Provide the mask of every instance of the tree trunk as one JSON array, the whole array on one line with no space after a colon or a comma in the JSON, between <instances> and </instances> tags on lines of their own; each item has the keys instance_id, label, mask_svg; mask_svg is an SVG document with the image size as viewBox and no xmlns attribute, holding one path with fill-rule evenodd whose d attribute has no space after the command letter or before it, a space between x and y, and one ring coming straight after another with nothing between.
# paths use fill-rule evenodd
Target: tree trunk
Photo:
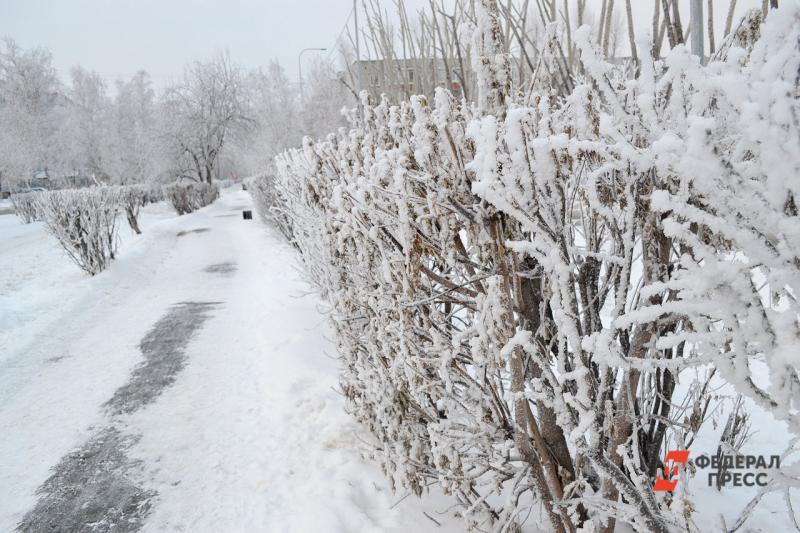
<instances>
[{"instance_id":1,"label":"tree trunk","mask_svg":"<svg viewBox=\"0 0 800 533\"><path fill-rule=\"evenodd\" d=\"M680 15L678 0L672 0L671 4L672 6L672 20L674 31L674 35L676 40L676 44L682 44L685 42Z\"/></svg>"},{"instance_id":2,"label":"tree trunk","mask_svg":"<svg viewBox=\"0 0 800 533\"><path fill-rule=\"evenodd\" d=\"M536 406L543 438L559 469L561 485L565 486L575 480L575 469L563 430L557 422L554 410L542 402L537 402ZM526 278L518 278L517 298L522 320L522 328L535 334L540 330L542 314L547 303L542 296L541 285L541 280ZM542 375L542 370L538 363L532 363L530 370L533 379L540 379ZM531 270L536 267L535 261L525 261L525 270ZM540 344L544 346L548 345L548 339L544 339ZM542 359L547 359L546 354L543 354Z\"/></svg>"},{"instance_id":3,"label":"tree trunk","mask_svg":"<svg viewBox=\"0 0 800 533\"><path fill-rule=\"evenodd\" d=\"M631 50L631 56L638 69L638 57L635 38L633 18L632 13L631 0L626 0L626 5L625 3L627 21L629 42Z\"/></svg>"},{"instance_id":4,"label":"tree trunk","mask_svg":"<svg viewBox=\"0 0 800 533\"><path fill-rule=\"evenodd\" d=\"M603 33L605 25L605 16L607 8L607 0L603 0L602 3L599 22L598 26L597 43L601 47L603 40Z\"/></svg>"},{"instance_id":5,"label":"tree trunk","mask_svg":"<svg viewBox=\"0 0 800 533\"><path fill-rule=\"evenodd\" d=\"M647 285L667 279L672 242L663 232L659 215L651 212L646 214L641 230L642 240L643 284ZM617 450L628 441L633 433L633 421L636 409L636 400L641 372L634 367L624 372L622 384L615 403L615 416L612 424L609 457L617 468L622 464L622 456ZM658 333L653 322L638 325L627 356L632 359L644 359ZM615 502L619 495L619 489L608 479L603 488L604 497ZM649 298L649 305L657 305L661 303L661 296L655 295ZM604 532L613 533L615 521L611 518Z\"/></svg>"},{"instance_id":6,"label":"tree trunk","mask_svg":"<svg viewBox=\"0 0 800 533\"><path fill-rule=\"evenodd\" d=\"M526 380L526 374L524 358L524 350L517 346L510 355L511 391L513 395L514 419L514 442L520 453L531 469L536 490L547 512L554 533L569 533L575 530L563 508L557 511L553 504L563 498L563 489L554 457L550 454L537 422L524 395ZM509 339L514 335L514 295L516 284L511 278L506 250L503 244L502 218L498 216L490 222L489 232L493 235L495 263L499 268L503 283L503 297L507 311L509 330L507 334Z\"/></svg>"},{"instance_id":7,"label":"tree trunk","mask_svg":"<svg viewBox=\"0 0 800 533\"><path fill-rule=\"evenodd\" d=\"M614 0L608 0L608 6L606 12L605 28L603 36L603 43L602 48L604 57L608 58L608 51L611 29L612 19L614 4Z\"/></svg>"},{"instance_id":8,"label":"tree trunk","mask_svg":"<svg viewBox=\"0 0 800 533\"><path fill-rule=\"evenodd\" d=\"M709 40L709 56L713 56L715 52L715 42L714 27L713 4L713 0L708 0L707 3L708 16L707 17L707 28Z\"/></svg>"},{"instance_id":9,"label":"tree trunk","mask_svg":"<svg viewBox=\"0 0 800 533\"><path fill-rule=\"evenodd\" d=\"M730 33L732 28L733 18L737 0L731 0L730 3L728 13L726 19L726 23L724 33L724 38Z\"/></svg>"},{"instance_id":10,"label":"tree trunk","mask_svg":"<svg viewBox=\"0 0 800 533\"><path fill-rule=\"evenodd\" d=\"M661 0L661 2L664 19L663 19L670 48L676 47L677 43L674 33L674 30L669 10L669 0Z\"/></svg>"}]
</instances>

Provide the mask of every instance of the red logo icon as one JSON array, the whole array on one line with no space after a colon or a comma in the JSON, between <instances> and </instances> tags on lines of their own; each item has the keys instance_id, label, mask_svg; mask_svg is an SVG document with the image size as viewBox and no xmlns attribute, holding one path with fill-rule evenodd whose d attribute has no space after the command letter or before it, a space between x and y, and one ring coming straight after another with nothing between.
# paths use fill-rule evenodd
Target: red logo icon
<instances>
[{"instance_id":1,"label":"red logo icon","mask_svg":"<svg viewBox=\"0 0 800 533\"><path fill-rule=\"evenodd\" d=\"M689 450L670 450L667 454L664 461L664 468L663 477L657 477L653 489L654 492L663 491L673 492L677 485L678 479L672 479L679 474L679 465L685 467L688 461L689 454Z\"/></svg>"}]
</instances>

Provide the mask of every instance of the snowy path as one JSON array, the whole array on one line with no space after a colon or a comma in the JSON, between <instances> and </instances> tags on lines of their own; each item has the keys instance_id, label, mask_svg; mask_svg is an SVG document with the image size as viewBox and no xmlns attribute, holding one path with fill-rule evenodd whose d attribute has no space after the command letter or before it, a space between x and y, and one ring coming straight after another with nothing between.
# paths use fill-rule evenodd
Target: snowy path
<instances>
[{"instance_id":1,"label":"snowy path","mask_svg":"<svg viewBox=\"0 0 800 533\"><path fill-rule=\"evenodd\" d=\"M242 221L240 211L251 203L248 194L234 190L206 209L178 218L164 205L150 207L142 218L143 236L125 236L120 257L110 270L92 279L82 274L61 255L39 225L20 226L11 216L0 216L0 482L0 531L21 530L170 531L459 531L460 521L440 514L446 504L436 497L424 505L411 497L394 506L404 493L392 494L374 465L362 461L358 454L360 429L343 411L342 398L335 392L336 370L319 305L295 271L295 253L256 221ZM440 528L422 512L444 524Z\"/></svg>"}]
</instances>

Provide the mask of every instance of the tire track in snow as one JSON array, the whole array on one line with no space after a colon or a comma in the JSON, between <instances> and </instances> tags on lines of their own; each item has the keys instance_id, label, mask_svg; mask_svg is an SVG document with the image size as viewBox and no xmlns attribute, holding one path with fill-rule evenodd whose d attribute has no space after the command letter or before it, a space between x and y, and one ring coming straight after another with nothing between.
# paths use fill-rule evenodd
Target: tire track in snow
<instances>
[{"instance_id":1,"label":"tire track in snow","mask_svg":"<svg viewBox=\"0 0 800 533\"><path fill-rule=\"evenodd\" d=\"M173 384L186 363L186 347L193 336L210 316L212 311L221 302L182 302L175 305L150 329L139 345L145 359L133 370L130 380L116 391L104 405L111 418L110 424L100 430L84 445L63 457L50 476L36 492L41 496L34 508L28 512L18 525L16 530L25 532L60 531L130 532L138 530L151 509L153 500L157 494L137 486L131 474L140 467L140 462L128 459L126 451L138 441L140 436L126 434L117 427L116 417L129 414L151 403L168 387Z\"/></svg>"}]
</instances>

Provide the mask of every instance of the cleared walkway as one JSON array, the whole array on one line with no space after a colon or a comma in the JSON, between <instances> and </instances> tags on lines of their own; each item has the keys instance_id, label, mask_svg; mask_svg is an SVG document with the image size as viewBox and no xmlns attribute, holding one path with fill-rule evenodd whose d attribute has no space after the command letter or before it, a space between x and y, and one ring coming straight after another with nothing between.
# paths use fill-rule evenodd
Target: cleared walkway
<instances>
[{"instance_id":1,"label":"cleared walkway","mask_svg":"<svg viewBox=\"0 0 800 533\"><path fill-rule=\"evenodd\" d=\"M321 304L301 279L293 250L256 220L242 221L241 209L251 207L248 194L229 190L215 205L178 218L164 205L149 207L142 220L143 236L125 236L120 256L111 269L92 279L74 271L38 225L13 228L5 215L0 220L0 261L18 282L2 286L0 297L5 320L0 329L0 425L0 531L264 531L287 532L460 531L461 521L441 514L448 504L436 497L424 506L404 493L392 494L374 464L362 461L358 453L367 435L345 413L337 388L334 349L326 338ZM33 306L25 295L35 293L38 299Z\"/></svg>"}]
</instances>

